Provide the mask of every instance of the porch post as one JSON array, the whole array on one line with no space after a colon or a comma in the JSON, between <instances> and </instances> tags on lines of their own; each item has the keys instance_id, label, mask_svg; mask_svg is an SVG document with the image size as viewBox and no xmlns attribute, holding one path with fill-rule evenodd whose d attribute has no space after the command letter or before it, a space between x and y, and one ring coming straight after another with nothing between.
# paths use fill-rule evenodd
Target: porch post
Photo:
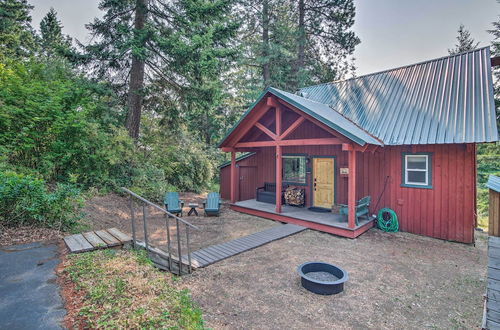
<instances>
[{"instance_id":1,"label":"porch post","mask_svg":"<svg viewBox=\"0 0 500 330\"><path fill-rule=\"evenodd\" d=\"M281 146L277 145L276 148L276 213L281 213L281 201L282 173L282 157Z\"/></svg>"},{"instance_id":2,"label":"porch post","mask_svg":"<svg viewBox=\"0 0 500 330\"><path fill-rule=\"evenodd\" d=\"M230 178L230 195L231 203L235 203L236 201L236 180L237 182L236 173L236 153L235 151L231 151L231 157Z\"/></svg>"},{"instance_id":3,"label":"porch post","mask_svg":"<svg viewBox=\"0 0 500 330\"><path fill-rule=\"evenodd\" d=\"M281 213L281 205L282 175L282 152L281 147L278 143L276 146L276 213ZM275 109L276 114L275 123L275 132L278 140L280 140L281 132L281 109L278 105Z\"/></svg>"},{"instance_id":4,"label":"porch post","mask_svg":"<svg viewBox=\"0 0 500 330\"><path fill-rule=\"evenodd\" d=\"M356 197L356 152L354 148L348 151L348 166L349 170L348 175L348 228L355 228L355 217L356 209L355 211Z\"/></svg>"}]
</instances>

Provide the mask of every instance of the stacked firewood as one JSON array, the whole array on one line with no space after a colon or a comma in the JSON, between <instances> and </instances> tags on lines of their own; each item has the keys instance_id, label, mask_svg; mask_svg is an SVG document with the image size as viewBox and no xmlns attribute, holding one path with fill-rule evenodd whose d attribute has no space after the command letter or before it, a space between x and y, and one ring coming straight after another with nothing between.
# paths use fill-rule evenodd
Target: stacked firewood
<instances>
[{"instance_id":1,"label":"stacked firewood","mask_svg":"<svg viewBox=\"0 0 500 330\"><path fill-rule=\"evenodd\" d=\"M298 206L304 206L305 202L305 190L300 188L292 187L287 187L285 191L285 201L287 205Z\"/></svg>"}]
</instances>

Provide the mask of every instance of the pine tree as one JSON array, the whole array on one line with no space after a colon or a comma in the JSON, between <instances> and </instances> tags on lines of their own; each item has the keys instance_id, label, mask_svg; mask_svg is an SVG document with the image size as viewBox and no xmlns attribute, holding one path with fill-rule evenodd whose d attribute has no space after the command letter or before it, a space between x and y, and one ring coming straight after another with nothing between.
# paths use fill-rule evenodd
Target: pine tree
<instances>
[{"instance_id":1,"label":"pine tree","mask_svg":"<svg viewBox=\"0 0 500 330\"><path fill-rule=\"evenodd\" d=\"M300 88L307 84L322 82L340 78L347 72L349 65L348 56L353 54L356 45L360 43L359 39L351 29L354 23L355 7L352 0L299 0L296 8L298 15L296 60L294 64L294 88Z\"/></svg>"},{"instance_id":2,"label":"pine tree","mask_svg":"<svg viewBox=\"0 0 500 330\"><path fill-rule=\"evenodd\" d=\"M128 84L127 97L127 115L126 125L130 136L137 139L139 135L140 119L142 108L145 68L144 59L151 54L146 43L151 40L152 30L150 26L145 24L148 11L148 2L144 0L102 0L98 7L105 12L103 19L96 19L91 23L87 27L96 41L84 47L87 55L86 61L94 69L93 73L99 78L106 78L121 88L125 88Z\"/></svg>"},{"instance_id":3,"label":"pine tree","mask_svg":"<svg viewBox=\"0 0 500 330\"><path fill-rule=\"evenodd\" d=\"M62 32L62 23L58 20L56 11L51 7L49 11L45 16L40 23L40 42L42 54L49 58L51 58L55 56L67 54L71 48L71 37L65 36Z\"/></svg>"},{"instance_id":4,"label":"pine tree","mask_svg":"<svg viewBox=\"0 0 500 330\"><path fill-rule=\"evenodd\" d=\"M160 84L164 89L174 93L168 97L180 98L186 96L185 86L194 86L193 81L203 84L202 89L214 82L205 80L205 74L215 67L218 74L217 61L228 54L217 48L226 41L225 15L231 12L232 0L180 0L168 2L157 0L102 0L99 7L106 13L102 19L96 19L88 27L97 41L85 47L90 65L94 68L94 73L101 77L105 76L121 87L128 85L127 100L128 109L126 125L130 135L137 140L139 135L140 119L144 100L149 88L157 88L150 83ZM206 97L199 97L207 102ZM204 95L211 94L205 90ZM181 66L184 60L186 67Z\"/></svg>"},{"instance_id":5,"label":"pine tree","mask_svg":"<svg viewBox=\"0 0 500 330\"><path fill-rule=\"evenodd\" d=\"M352 69L353 63L348 61L355 47L360 41L351 29L354 23L355 9L352 0L263 0L255 1L243 0L239 2L240 10L239 16L242 21L242 28L240 32L240 38L243 50L240 62L248 68L243 72L254 87L265 88L271 85L280 88L291 91L308 84L323 82L341 78ZM259 73L261 77L260 83L254 83Z\"/></svg>"},{"instance_id":6,"label":"pine tree","mask_svg":"<svg viewBox=\"0 0 500 330\"><path fill-rule=\"evenodd\" d=\"M456 38L457 42L457 44L455 44L455 48L451 49L448 49L448 53L451 55L457 54L475 49L479 46L479 42L477 42L471 37L470 32L464 28L466 27L462 24L461 23L457 31L458 34Z\"/></svg>"},{"instance_id":7,"label":"pine tree","mask_svg":"<svg viewBox=\"0 0 500 330\"><path fill-rule=\"evenodd\" d=\"M168 49L169 62L162 64L161 77L176 77L167 80L178 82L174 86L170 83L164 85L164 97L168 94L177 98L177 102L170 102L171 106L167 113L183 113L190 132L194 132L209 147L215 138L220 137L223 112L222 103L225 96L225 87L222 80L223 74L228 71L236 53L234 46L231 42L236 34L238 26L231 18L232 1L224 0L182 0L174 3L169 9L172 14L171 25L159 32L164 36L159 42L163 48ZM160 66L160 62L151 66Z\"/></svg>"},{"instance_id":8,"label":"pine tree","mask_svg":"<svg viewBox=\"0 0 500 330\"><path fill-rule=\"evenodd\" d=\"M33 30L30 24L31 20L30 12L33 8L33 6L29 5L26 0L0 0L0 59L6 57L23 57L30 56L36 48L35 38Z\"/></svg>"},{"instance_id":9,"label":"pine tree","mask_svg":"<svg viewBox=\"0 0 500 330\"><path fill-rule=\"evenodd\" d=\"M497 127L499 128L499 136L500 134L500 68L496 66L493 70L493 75L495 76L494 83L494 88L496 108ZM496 56L500 56L500 19L497 21L492 23L493 25L493 29L487 31L495 37L492 42L491 49L492 55L496 57Z\"/></svg>"}]
</instances>

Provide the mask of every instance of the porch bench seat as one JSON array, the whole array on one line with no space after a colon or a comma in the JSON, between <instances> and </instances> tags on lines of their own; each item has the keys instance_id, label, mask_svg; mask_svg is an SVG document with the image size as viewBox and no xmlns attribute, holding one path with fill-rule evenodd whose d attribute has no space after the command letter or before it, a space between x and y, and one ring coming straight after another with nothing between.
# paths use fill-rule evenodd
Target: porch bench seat
<instances>
[{"instance_id":1,"label":"porch bench seat","mask_svg":"<svg viewBox=\"0 0 500 330\"><path fill-rule=\"evenodd\" d=\"M265 181L264 186L256 188L256 200L262 202L274 204L276 204L276 183L272 182L266 182ZM283 193L286 188L289 185L283 184L282 183L281 196L282 200L282 204L284 204L284 195Z\"/></svg>"}]
</instances>

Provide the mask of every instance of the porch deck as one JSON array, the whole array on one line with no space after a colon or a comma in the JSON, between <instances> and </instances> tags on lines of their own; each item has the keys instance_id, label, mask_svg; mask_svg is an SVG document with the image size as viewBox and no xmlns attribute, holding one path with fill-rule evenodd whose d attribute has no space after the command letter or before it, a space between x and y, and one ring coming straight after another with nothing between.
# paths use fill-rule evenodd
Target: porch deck
<instances>
[{"instance_id":1,"label":"porch deck","mask_svg":"<svg viewBox=\"0 0 500 330\"><path fill-rule=\"evenodd\" d=\"M309 228L345 237L352 238L357 237L375 225L373 217L369 219L363 218L359 220L359 224L353 228L349 228L346 219L342 216L328 212L323 213L310 211L306 208L302 208L283 205L281 213L276 213L274 204L260 202L254 199L239 201L230 205L233 210L262 217L283 222L297 224Z\"/></svg>"}]
</instances>

